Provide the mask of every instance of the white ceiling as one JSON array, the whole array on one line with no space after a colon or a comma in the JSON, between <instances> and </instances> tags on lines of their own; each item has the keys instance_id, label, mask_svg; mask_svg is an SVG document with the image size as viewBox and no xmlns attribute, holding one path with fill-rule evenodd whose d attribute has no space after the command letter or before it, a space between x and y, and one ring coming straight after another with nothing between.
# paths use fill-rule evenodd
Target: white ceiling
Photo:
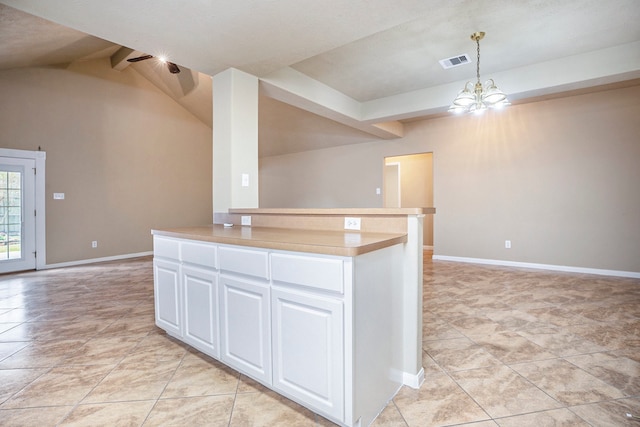
<instances>
[{"instance_id":1,"label":"white ceiling","mask_svg":"<svg viewBox=\"0 0 640 427\"><path fill-rule=\"evenodd\" d=\"M468 36L477 30L488 33L481 43L481 74L483 78L493 77L512 101L639 78L640 69L640 1L636 0L307 0L194 0L179 2L172 0L0 0L13 8L0 7L0 69L67 62L111 54L122 45L153 55L164 53L180 66L212 76L232 66L260 77L266 95L313 113L323 126L331 127L329 134L344 132L344 137L318 136L317 145L307 136L310 145L306 148L296 145L302 121L314 129L309 119L271 99L262 104L269 106L269 128L260 134L282 140L282 146L297 146L296 151L331 144L360 142L364 139L395 138L399 132L385 132L373 127L373 123L412 119L442 113L466 80L475 79L475 44ZM465 53L470 55L474 63L447 70L442 69L437 60ZM295 116L301 121L292 129L291 120L283 120L282 115Z\"/></svg>"}]
</instances>

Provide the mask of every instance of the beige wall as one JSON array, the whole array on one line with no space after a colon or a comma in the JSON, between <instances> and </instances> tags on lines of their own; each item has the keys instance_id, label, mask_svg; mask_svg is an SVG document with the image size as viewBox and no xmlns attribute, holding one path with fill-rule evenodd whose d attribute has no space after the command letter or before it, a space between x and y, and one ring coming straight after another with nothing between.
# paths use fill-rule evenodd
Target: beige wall
<instances>
[{"instance_id":1,"label":"beige wall","mask_svg":"<svg viewBox=\"0 0 640 427\"><path fill-rule=\"evenodd\" d=\"M378 141L309 152L261 159L260 207L381 207L381 197L375 195L374 187L382 187L383 157L422 152L433 152L434 158L434 252L439 255L640 272L640 85L627 88L512 106L500 113L481 116L451 116L408 123L404 138L392 141ZM504 249L505 239L512 240L512 249Z\"/></svg>"},{"instance_id":2,"label":"beige wall","mask_svg":"<svg viewBox=\"0 0 640 427\"><path fill-rule=\"evenodd\" d=\"M118 72L111 69L107 59L76 63L69 68L27 68L0 71L0 147L36 151L40 145L46 153L46 215L47 263L50 264L152 251L151 228L210 223L212 215L211 129L133 71ZM65 192L65 200L53 200L53 192ZM92 240L98 240L98 248L91 249Z\"/></svg>"}]
</instances>

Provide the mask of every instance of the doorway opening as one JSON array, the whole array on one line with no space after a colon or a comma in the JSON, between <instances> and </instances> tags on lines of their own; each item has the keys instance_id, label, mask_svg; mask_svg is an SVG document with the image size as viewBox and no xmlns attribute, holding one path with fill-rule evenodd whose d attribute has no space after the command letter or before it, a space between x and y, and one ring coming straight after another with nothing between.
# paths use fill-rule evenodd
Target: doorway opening
<instances>
[{"instance_id":1,"label":"doorway opening","mask_svg":"<svg viewBox=\"0 0 640 427\"><path fill-rule=\"evenodd\" d=\"M383 190L384 194L384 207L388 208L397 207L405 208L418 207L433 207L433 152L389 157L385 157L384 168ZM423 224L423 244L426 249L433 249L433 215L426 215Z\"/></svg>"}]
</instances>

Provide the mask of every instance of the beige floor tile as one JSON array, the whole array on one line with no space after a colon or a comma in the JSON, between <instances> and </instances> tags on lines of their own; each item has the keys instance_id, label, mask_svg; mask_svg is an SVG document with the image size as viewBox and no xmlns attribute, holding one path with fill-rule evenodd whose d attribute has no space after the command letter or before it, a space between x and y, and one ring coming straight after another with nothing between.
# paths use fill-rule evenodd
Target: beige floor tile
<instances>
[{"instance_id":1,"label":"beige floor tile","mask_svg":"<svg viewBox=\"0 0 640 427\"><path fill-rule=\"evenodd\" d=\"M107 338L97 337L89 340L85 344L78 348L76 352L69 355L61 362L65 365L86 364L105 364L114 365L119 362L135 348L141 340L137 338L124 336L120 337Z\"/></svg>"},{"instance_id":2,"label":"beige floor tile","mask_svg":"<svg viewBox=\"0 0 640 427\"><path fill-rule=\"evenodd\" d=\"M0 342L0 362L5 359L21 350L29 345L29 342Z\"/></svg>"},{"instance_id":3,"label":"beige floor tile","mask_svg":"<svg viewBox=\"0 0 640 427\"><path fill-rule=\"evenodd\" d=\"M566 358L567 361L581 368L601 380L623 392L627 396L635 396L640 395L640 362L612 353L594 353L592 354Z\"/></svg>"},{"instance_id":4,"label":"beige floor tile","mask_svg":"<svg viewBox=\"0 0 640 427\"><path fill-rule=\"evenodd\" d=\"M454 380L490 415L494 418L558 408L561 404L547 395L508 367L504 366L487 368L456 372L451 374Z\"/></svg>"},{"instance_id":5,"label":"beige floor tile","mask_svg":"<svg viewBox=\"0 0 640 427\"><path fill-rule=\"evenodd\" d=\"M547 350L557 356L569 356L594 352L605 351L605 348L589 341L578 335L562 330L557 327L536 327L534 328L529 328L518 331L518 334L541 347Z\"/></svg>"},{"instance_id":6,"label":"beige floor tile","mask_svg":"<svg viewBox=\"0 0 640 427\"><path fill-rule=\"evenodd\" d=\"M75 352L87 341L83 340L64 340L41 341L33 341L28 343L28 345L16 353L0 362L0 369L26 368L53 367L59 364L66 356Z\"/></svg>"},{"instance_id":7,"label":"beige floor tile","mask_svg":"<svg viewBox=\"0 0 640 427\"><path fill-rule=\"evenodd\" d=\"M420 391L404 387L374 422L373 427L440 426L454 424L458 427L495 427L499 425L581 425L577 415L594 426L628 425L624 412L640 413L638 384L640 359L640 280L427 260L424 265L423 362L426 380ZM103 426L110 416L109 425L138 424L146 410L148 425L184 424L190 415L196 419L202 414L225 407L224 400L235 396L236 404L224 425L283 425L336 427L334 423L301 407L172 338L154 325L153 277L151 257L137 259L0 276L0 425L54 425L69 413L83 396L87 398L66 421ZM604 401L567 407L497 360L510 364L553 392L566 392L570 403L591 396ZM612 387L636 398L609 398ZM69 363L108 363L104 365L73 365ZM572 364L564 365L558 357L563 357Z\"/></svg>"},{"instance_id":8,"label":"beige floor tile","mask_svg":"<svg viewBox=\"0 0 640 427\"><path fill-rule=\"evenodd\" d=\"M240 374L219 362L204 355L188 352L185 357L162 394L162 398L181 397L213 395L228 394L235 394L238 389L239 379Z\"/></svg>"},{"instance_id":9,"label":"beige floor tile","mask_svg":"<svg viewBox=\"0 0 640 427\"><path fill-rule=\"evenodd\" d=\"M95 403L112 402L128 400L145 400L158 399L176 370L179 362L161 361L148 361L150 362L121 363L106 376L81 403Z\"/></svg>"},{"instance_id":10,"label":"beige floor tile","mask_svg":"<svg viewBox=\"0 0 640 427\"><path fill-rule=\"evenodd\" d=\"M442 369L433 359L426 351L423 351L422 361L422 365L424 370L425 376L426 376L438 373L443 373Z\"/></svg>"},{"instance_id":11,"label":"beige floor tile","mask_svg":"<svg viewBox=\"0 0 640 427\"><path fill-rule=\"evenodd\" d=\"M19 409L0 410L0 419L2 427L23 427L46 426L57 426L60 421L73 409L73 406L51 406L47 407L43 407Z\"/></svg>"},{"instance_id":12,"label":"beige floor tile","mask_svg":"<svg viewBox=\"0 0 640 427\"><path fill-rule=\"evenodd\" d=\"M473 342L466 338L461 339L456 339L435 341L429 342L426 346L426 351L440 367L449 372L500 365L503 363L494 357L481 346Z\"/></svg>"},{"instance_id":13,"label":"beige floor tile","mask_svg":"<svg viewBox=\"0 0 640 427\"><path fill-rule=\"evenodd\" d=\"M258 382L250 378L245 375L241 374L237 392L238 394L243 393L247 393L264 392L269 390L265 386Z\"/></svg>"},{"instance_id":14,"label":"beige floor tile","mask_svg":"<svg viewBox=\"0 0 640 427\"><path fill-rule=\"evenodd\" d=\"M315 414L299 405L271 391L267 391L262 393L253 393L237 394L229 427L244 427L248 426L257 427L303 427L316 425Z\"/></svg>"},{"instance_id":15,"label":"beige floor tile","mask_svg":"<svg viewBox=\"0 0 640 427\"><path fill-rule=\"evenodd\" d=\"M47 372L47 369L6 369L0 370L0 408L3 408L2 402L4 402L12 396L17 393L40 376Z\"/></svg>"},{"instance_id":16,"label":"beige floor tile","mask_svg":"<svg viewBox=\"0 0 640 427\"><path fill-rule=\"evenodd\" d=\"M484 421L475 423L468 423L458 424L454 427L498 427L498 425L495 421L491 420L486 420L488 421Z\"/></svg>"},{"instance_id":17,"label":"beige floor tile","mask_svg":"<svg viewBox=\"0 0 640 427\"><path fill-rule=\"evenodd\" d=\"M396 406L392 400L385 408L372 423L370 427L407 427L408 425L402 416L399 410Z\"/></svg>"},{"instance_id":18,"label":"beige floor tile","mask_svg":"<svg viewBox=\"0 0 640 427\"><path fill-rule=\"evenodd\" d=\"M124 360L125 363L148 362L178 362L183 358L187 351L187 345L165 334L150 333L149 335L143 338L133 350Z\"/></svg>"},{"instance_id":19,"label":"beige floor tile","mask_svg":"<svg viewBox=\"0 0 640 427\"><path fill-rule=\"evenodd\" d=\"M427 378L418 391L407 387L402 387L393 400L396 406L409 426L430 426L447 425L486 420L490 418L449 376L444 374L435 374Z\"/></svg>"},{"instance_id":20,"label":"beige floor tile","mask_svg":"<svg viewBox=\"0 0 640 427\"><path fill-rule=\"evenodd\" d=\"M52 324L47 323L49 322L26 322L22 323L10 323L0 324L0 342L7 342L32 341L38 339L44 340L51 333L51 329L57 326L62 326L63 322Z\"/></svg>"},{"instance_id":21,"label":"beige floor tile","mask_svg":"<svg viewBox=\"0 0 640 427\"><path fill-rule=\"evenodd\" d=\"M496 420L497 424L501 427L520 427L524 426L547 427L590 427L591 425L583 420L568 409L563 408L554 410L539 412L528 414L504 418L500 418Z\"/></svg>"},{"instance_id":22,"label":"beige floor tile","mask_svg":"<svg viewBox=\"0 0 640 427\"><path fill-rule=\"evenodd\" d=\"M626 399L615 400L593 404L576 406L569 408L575 413L593 426L602 427L618 427L625 426L634 427L638 425L639 421L635 420L631 420L626 417L627 412L636 416L640 416L640 398L630 398Z\"/></svg>"},{"instance_id":23,"label":"beige floor tile","mask_svg":"<svg viewBox=\"0 0 640 427\"><path fill-rule=\"evenodd\" d=\"M222 426L228 426L234 403L234 395L221 395L219 396L208 396L184 398L166 399L162 399L157 402L144 424L145 427L158 426L206 426L211 427Z\"/></svg>"},{"instance_id":24,"label":"beige floor tile","mask_svg":"<svg viewBox=\"0 0 640 427\"><path fill-rule=\"evenodd\" d=\"M512 331L518 331L522 329L545 325L545 323L539 321L539 319L523 310L513 309L507 310L494 310L485 312L486 317L502 326L506 329Z\"/></svg>"},{"instance_id":25,"label":"beige floor tile","mask_svg":"<svg viewBox=\"0 0 640 427\"><path fill-rule=\"evenodd\" d=\"M545 349L520 335L514 332L504 332L475 339L474 341L495 357L506 364L555 358L556 356Z\"/></svg>"},{"instance_id":26,"label":"beige floor tile","mask_svg":"<svg viewBox=\"0 0 640 427\"><path fill-rule=\"evenodd\" d=\"M464 317L457 319L451 321L451 325L467 337L473 339L482 338L494 335L501 332L508 332L507 328L485 316L470 316L468 317Z\"/></svg>"},{"instance_id":27,"label":"beige floor tile","mask_svg":"<svg viewBox=\"0 0 640 427\"><path fill-rule=\"evenodd\" d=\"M4 311L0 308L0 324L5 323L20 323L30 321L34 321L41 315L47 311L43 310L34 310L23 308L17 308L13 309L9 309Z\"/></svg>"},{"instance_id":28,"label":"beige floor tile","mask_svg":"<svg viewBox=\"0 0 640 427\"><path fill-rule=\"evenodd\" d=\"M58 425L68 427L75 426L79 427L94 426L140 426L148 415L156 401L150 401L121 402L113 403L91 404L83 404L79 405Z\"/></svg>"},{"instance_id":29,"label":"beige floor tile","mask_svg":"<svg viewBox=\"0 0 640 427\"><path fill-rule=\"evenodd\" d=\"M572 325L567 327L568 330L588 340L609 350L617 350L626 348L631 345L629 333L619 326L622 324L612 323L596 323L594 322L590 324ZM636 337L631 337L637 342L636 347L640 347L640 338Z\"/></svg>"},{"instance_id":30,"label":"beige floor tile","mask_svg":"<svg viewBox=\"0 0 640 427\"><path fill-rule=\"evenodd\" d=\"M112 336L115 337L130 337L143 338L156 329L154 315L153 313L133 316L127 316L119 319L110 325L102 331L99 336L104 338Z\"/></svg>"},{"instance_id":31,"label":"beige floor tile","mask_svg":"<svg viewBox=\"0 0 640 427\"><path fill-rule=\"evenodd\" d=\"M4 334L8 331L15 328L24 322L4 322L0 324L0 342L12 342L19 341L14 337L16 337L15 332L11 334ZM16 336L23 341L27 341L30 339L25 339L25 337L21 335Z\"/></svg>"},{"instance_id":32,"label":"beige floor tile","mask_svg":"<svg viewBox=\"0 0 640 427\"><path fill-rule=\"evenodd\" d=\"M112 367L102 365L92 366L70 366L53 368L41 376L4 403L3 408L21 408L43 406L53 406L74 405L86 396L105 376Z\"/></svg>"},{"instance_id":33,"label":"beige floor tile","mask_svg":"<svg viewBox=\"0 0 640 427\"><path fill-rule=\"evenodd\" d=\"M464 338L464 336L450 324L442 319L437 318L435 319L423 322L423 343L425 343L434 340L452 339L459 338Z\"/></svg>"},{"instance_id":34,"label":"beige floor tile","mask_svg":"<svg viewBox=\"0 0 640 427\"><path fill-rule=\"evenodd\" d=\"M614 387L609 385L590 374L563 359L556 359L515 365L511 367L545 392L565 405L576 405L603 401L623 397L622 393Z\"/></svg>"}]
</instances>

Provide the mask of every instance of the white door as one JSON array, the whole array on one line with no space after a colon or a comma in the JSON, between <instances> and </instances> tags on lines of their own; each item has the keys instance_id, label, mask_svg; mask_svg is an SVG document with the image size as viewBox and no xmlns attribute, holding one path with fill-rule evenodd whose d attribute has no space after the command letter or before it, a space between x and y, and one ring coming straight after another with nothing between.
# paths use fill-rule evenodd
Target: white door
<instances>
[{"instance_id":1,"label":"white door","mask_svg":"<svg viewBox=\"0 0 640 427\"><path fill-rule=\"evenodd\" d=\"M35 159L0 157L0 273L36 269L35 199Z\"/></svg>"}]
</instances>

